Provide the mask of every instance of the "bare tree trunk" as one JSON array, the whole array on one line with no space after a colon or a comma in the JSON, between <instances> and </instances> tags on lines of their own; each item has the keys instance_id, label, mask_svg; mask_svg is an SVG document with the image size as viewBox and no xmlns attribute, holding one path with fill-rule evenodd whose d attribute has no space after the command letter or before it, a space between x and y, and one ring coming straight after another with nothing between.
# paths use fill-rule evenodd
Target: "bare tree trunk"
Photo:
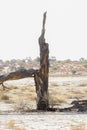
<instances>
[{"instance_id":1,"label":"bare tree trunk","mask_svg":"<svg viewBox=\"0 0 87 130\"><path fill-rule=\"evenodd\" d=\"M36 86L37 100L37 110L47 110L49 107L49 99L48 95L49 97L48 90L48 81L49 65L49 59L48 61L49 57L49 47L47 43L45 43L45 37L44 39L45 31L45 27L46 15L46 11L43 16L43 23L41 36L39 38L40 54L40 71L39 69L38 73L35 74L35 82Z\"/></svg>"}]
</instances>

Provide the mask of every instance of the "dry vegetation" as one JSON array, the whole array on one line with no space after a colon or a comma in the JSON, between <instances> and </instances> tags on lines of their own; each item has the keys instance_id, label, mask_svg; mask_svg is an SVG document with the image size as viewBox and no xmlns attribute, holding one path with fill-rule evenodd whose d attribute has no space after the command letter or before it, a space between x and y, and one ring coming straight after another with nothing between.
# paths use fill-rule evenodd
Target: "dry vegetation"
<instances>
[{"instance_id":1,"label":"dry vegetation","mask_svg":"<svg viewBox=\"0 0 87 130\"><path fill-rule=\"evenodd\" d=\"M30 109L28 108L32 108L35 107L36 99L36 95L34 86L20 86L22 87L18 86L9 86L8 89L4 90L6 91L0 90L0 102L9 103L9 104L13 104L14 110L17 111L25 111ZM35 104L34 106L33 104L34 104Z\"/></svg>"},{"instance_id":2,"label":"dry vegetation","mask_svg":"<svg viewBox=\"0 0 87 130\"><path fill-rule=\"evenodd\" d=\"M87 87L87 83L86 82L84 83L85 82L81 83L80 82L79 86L86 87Z\"/></svg>"},{"instance_id":3,"label":"dry vegetation","mask_svg":"<svg viewBox=\"0 0 87 130\"><path fill-rule=\"evenodd\" d=\"M79 125L73 126L72 125L71 130L85 130L85 125L81 124Z\"/></svg>"},{"instance_id":4,"label":"dry vegetation","mask_svg":"<svg viewBox=\"0 0 87 130\"><path fill-rule=\"evenodd\" d=\"M23 112L28 112L32 109L36 109L36 100L37 94L36 96L35 88L34 84L28 84L24 83L21 85L15 85L14 82L12 81L13 83L10 85L6 84L7 87L8 88L3 91L3 89L1 85L0 88L0 104L2 104L2 103L10 106L10 104L12 108L11 112L12 111L20 113ZM78 82L73 80L69 81L65 81L61 82L59 80L49 82L49 98L50 106L54 108L55 107L61 107L65 106L70 105L70 104L73 100L77 100L81 99L83 100L87 100L87 80L82 80ZM86 62L85 65L85 67L83 63L73 62L68 62L70 63L64 62L60 62L54 61L56 62L51 62L50 67L50 76L52 76L57 79L60 78L57 76L61 76L64 78L66 75L67 77L71 76L71 78L76 77L80 78L78 77L82 75L84 75L85 76L87 72ZM26 128L24 127L19 127L15 125L17 124L16 120L11 120L7 122L6 127L6 128L16 130L26 130ZM85 125L80 124L82 125L77 125L71 126L71 130L85 130ZM34 65L33 63L33 67L34 67L38 68L39 64L38 66L36 62L35 63ZM0 113L6 111L10 112L10 110L3 110L1 108ZM71 70L73 70L78 70L75 72ZM28 67L28 63L29 64L28 62L27 67ZM30 68L26 68L28 69ZM32 68L32 65L31 66Z\"/></svg>"},{"instance_id":5,"label":"dry vegetation","mask_svg":"<svg viewBox=\"0 0 87 130\"><path fill-rule=\"evenodd\" d=\"M72 61L68 59L68 60L61 61L57 61L56 58L54 59L49 59L50 63L50 67L49 68L50 72L50 76L75 76L75 75L80 76L84 76L86 75L87 77L87 60L80 61L82 60L76 61ZM41 59L37 58L34 60L33 61L30 57L30 59L16 60L14 59L10 61L4 61L0 60L0 73L1 75L7 73L9 73L15 71L19 69L24 69L24 68L28 69L35 68L33 69L37 69L41 68L39 66L39 60Z\"/></svg>"},{"instance_id":6,"label":"dry vegetation","mask_svg":"<svg viewBox=\"0 0 87 130\"><path fill-rule=\"evenodd\" d=\"M87 99L87 85L86 81L74 82L76 81L67 82L69 81L63 82L58 82L54 81L49 83L49 98L50 106L55 107L56 104L57 106L57 107L64 104L70 104L73 100L77 100L82 99L82 100ZM12 104L14 111L15 111L19 112L18 111L22 112L25 111L29 111L31 109L36 109L36 98L37 96L35 90L35 86L33 85L25 85L27 84L20 86L15 86L14 84L12 85L8 85L6 90L3 91L2 87L0 85L0 102L9 103L7 104Z\"/></svg>"},{"instance_id":7,"label":"dry vegetation","mask_svg":"<svg viewBox=\"0 0 87 130\"><path fill-rule=\"evenodd\" d=\"M15 130L26 130L26 128L21 128L16 126L16 124L15 120L11 120L6 124L8 125L6 125L8 129Z\"/></svg>"},{"instance_id":8,"label":"dry vegetation","mask_svg":"<svg viewBox=\"0 0 87 130\"><path fill-rule=\"evenodd\" d=\"M87 100L87 81L86 77L85 80L80 80L80 78L78 82L77 80L65 81L60 82L59 77L55 77L56 80L51 79L53 80L49 82L49 92L50 106L54 108L55 107L63 107L63 104L65 108L65 106L70 105L70 103L74 100L85 99ZM3 103L7 105L11 105L12 109L13 108L12 112L21 113L29 112L32 108L36 109L36 100L37 94L36 96L35 88L34 84L30 83L29 86L27 83L21 82L22 85L15 85L14 81L12 81L12 84L6 84L8 88L3 91L2 86L0 86L0 106ZM5 124L6 128L16 130L26 130L26 128L24 127L19 127L22 125L17 126L17 120L12 119L7 122L7 124ZM73 130L85 130L85 125L80 125L76 124L78 125L72 125L70 129ZM5 111L9 112L11 111L5 110L0 110L0 114L1 113ZM57 111L58 112L59 112L58 108ZM72 79L74 77L70 78ZM74 78L75 79L75 76Z\"/></svg>"},{"instance_id":9,"label":"dry vegetation","mask_svg":"<svg viewBox=\"0 0 87 130\"><path fill-rule=\"evenodd\" d=\"M9 129L13 129L15 125L15 121L14 120L10 120L7 124L7 126Z\"/></svg>"}]
</instances>

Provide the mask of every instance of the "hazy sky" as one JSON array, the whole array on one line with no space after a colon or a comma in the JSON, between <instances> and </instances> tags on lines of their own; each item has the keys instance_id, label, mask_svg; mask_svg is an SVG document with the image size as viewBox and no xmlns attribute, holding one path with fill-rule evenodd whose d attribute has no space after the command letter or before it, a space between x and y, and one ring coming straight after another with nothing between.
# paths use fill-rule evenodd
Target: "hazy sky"
<instances>
[{"instance_id":1,"label":"hazy sky","mask_svg":"<svg viewBox=\"0 0 87 130\"><path fill-rule=\"evenodd\" d=\"M34 58L40 55L39 54L38 37L40 36L42 25L43 11L47 11L46 32L45 39L46 37L46 42L48 42L50 47L50 56L56 56L56 58L60 60L67 59L72 59L72 60L81 58L82 57L87 58L87 48L86 50L87 42L87 0L0 0L0 59L6 60L15 58L16 59L20 59L25 58L30 56Z\"/></svg>"}]
</instances>

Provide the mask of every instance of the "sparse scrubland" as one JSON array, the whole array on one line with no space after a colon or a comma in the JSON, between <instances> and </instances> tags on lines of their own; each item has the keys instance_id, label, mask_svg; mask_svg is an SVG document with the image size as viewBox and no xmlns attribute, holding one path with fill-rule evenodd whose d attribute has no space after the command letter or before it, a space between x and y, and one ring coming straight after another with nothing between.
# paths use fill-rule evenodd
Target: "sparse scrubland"
<instances>
[{"instance_id":1,"label":"sparse scrubland","mask_svg":"<svg viewBox=\"0 0 87 130\"><path fill-rule=\"evenodd\" d=\"M55 58L55 60L51 59L49 59L49 64L50 62L49 66L50 76L84 76L86 75L87 77L87 60L72 61L68 59L68 60L61 61L57 61ZM0 60L0 75L7 73L9 73L15 71L19 69L32 69L30 68L39 69L40 67L38 58L34 59L36 60L33 60L30 58L31 59L16 60L15 59L8 61L4 61Z\"/></svg>"},{"instance_id":2,"label":"sparse scrubland","mask_svg":"<svg viewBox=\"0 0 87 130\"><path fill-rule=\"evenodd\" d=\"M49 90L49 102L50 106L54 108L55 107L63 108L69 106L73 100L78 100L82 99L83 100L87 100L87 78L86 74L87 70L86 64L77 62L60 62L56 61L50 63L50 67ZM6 87L6 89L4 91L2 86L0 86L0 114L15 113L17 114L18 113L22 114L30 112L31 109L36 109L36 99L37 97L35 87L34 79L32 78L27 78L16 81L9 81L4 83L4 84ZM57 130L58 127L60 130L64 129L66 130L67 128L73 130L83 130L87 129L86 122L85 124L86 117L85 115L85 120L81 119L81 115L75 116L72 112L72 115L69 115L65 113L64 115L61 115L59 111L57 111L52 118L52 120L54 120L54 116L56 116L56 123L58 123L63 127L56 126L58 125L55 126L55 122L53 125L55 129L56 130ZM26 122L23 122L23 116L21 119L9 117L9 121L7 118L6 123L1 120L1 126L0 130L4 129L19 130L28 130L29 126L27 126L27 122L31 117L31 120L34 120L32 116L26 115L27 116L27 120L25 116L25 118ZM46 119L42 116L40 120L41 122L41 119L45 121L49 122L50 117L48 115L49 119ZM59 121L59 119L62 120L64 120L65 124L65 126L60 123ZM66 121L62 118L65 117L68 119ZM34 126L30 126L33 130ZM82 124L80 125L79 119L80 120ZM38 116L37 114L37 118L39 122ZM39 65L35 66L38 68ZM82 115L83 119L84 117L84 115ZM57 115L57 114L59 114L58 118ZM69 125L68 122L68 121L70 121ZM1 119L4 117L0 117ZM47 127L46 125L45 129ZM22 121L22 125L21 123Z\"/></svg>"},{"instance_id":3,"label":"sparse scrubland","mask_svg":"<svg viewBox=\"0 0 87 130\"><path fill-rule=\"evenodd\" d=\"M55 106L55 105L59 106L59 107L64 104L69 104L74 100L86 100L87 98L87 84L86 77L80 78L82 77L53 77L53 78L51 77L49 81L49 102L50 106L56 107ZM32 78L26 78L25 82L23 78L23 80L19 80L19 83L15 84L17 82L15 81L11 81L11 83L9 82L4 83L6 87L6 88L3 92L3 89L1 85L0 87L0 102L11 104L14 108L16 112L16 107L18 111L18 107L25 107L25 109L36 109L36 99L37 97L35 88L34 79ZM61 81L61 79L64 79L64 81ZM32 80L32 81L30 84L29 82ZM23 109L21 108L20 108L21 110Z\"/></svg>"},{"instance_id":4,"label":"sparse scrubland","mask_svg":"<svg viewBox=\"0 0 87 130\"><path fill-rule=\"evenodd\" d=\"M15 113L23 114L25 113L30 113L31 110L32 109L36 109L36 99L37 97L35 88L34 79L32 78L25 78L27 79L23 79L16 81L9 81L4 83L5 87L6 85L6 90L5 88L4 92L2 86L0 86L0 114ZM79 99L87 100L87 78L86 76L84 77L50 77L49 80L49 102L51 107L63 108L69 106L73 100L81 100ZM65 129L66 126L70 129L73 130L83 130L87 127L85 123L86 119L85 120L83 119L86 118L86 114L84 118L84 115L79 115L79 113L76 114L78 115L73 114L73 111L72 114L68 115L68 113L66 113L63 115L62 116L58 110L54 113L48 113L47 114L46 118L44 114L44 120L43 117L43 116L38 119L39 117L37 112L36 117L40 123L41 119L47 122L49 123L47 124L51 123L49 122L53 123L55 121L60 124L55 126L55 123L53 125L55 129L60 128L60 130ZM6 123L1 120L1 125L0 127L7 130L7 129L18 130L28 130L30 126L30 128L34 128L34 126L31 126L28 121L30 120L29 118L31 118L31 121L34 121L35 123L34 119L32 119L35 115L31 115L30 117L30 114L29 115L25 115L25 119L22 117L18 118L17 119L18 115L14 117L15 116L9 116L9 120L7 117L6 122ZM65 123L65 125L60 123L60 122L64 120ZM52 120L49 116L49 114L53 115L52 116ZM80 121L83 124L81 125L80 126ZM0 118L4 118L2 115ZM27 127L27 121L29 125ZM46 119L48 116L50 118ZM69 120L71 122L68 124ZM59 122L59 119L62 120ZM61 125L63 127L61 127L59 126ZM40 129L42 128L40 125ZM44 113L40 114L43 115L43 114ZM53 117L57 116L56 117L56 118ZM47 127L46 125L45 129ZM22 124L20 123L23 122ZM49 121L49 120L50 119L50 122ZM67 119L65 120L63 119ZM51 120L53 121L51 122ZM4 123L4 127L3 125ZM1 128L0 130L2 130ZM65 117L66 115L66 118Z\"/></svg>"}]
</instances>

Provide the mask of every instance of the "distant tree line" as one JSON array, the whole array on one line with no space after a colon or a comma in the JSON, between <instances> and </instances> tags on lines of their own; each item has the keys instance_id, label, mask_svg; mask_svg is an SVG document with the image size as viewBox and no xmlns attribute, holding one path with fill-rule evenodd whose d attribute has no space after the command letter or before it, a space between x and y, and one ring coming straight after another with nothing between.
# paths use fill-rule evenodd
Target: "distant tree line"
<instances>
[{"instance_id":1,"label":"distant tree line","mask_svg":"<svg viewBox=\"0 0 87 130\"><path fill-rule=\"evenodd\" d=\"M27 57L24 59L17 59L5 60L5 61L1 59L0 60L0 64L5 63L9 64L8 63L22 62L30 62L35 61L39 62L40 61L40 57L39 56L33 59L31 57ZM62 60L58 60L55 56L51 56L49 59L49 61L56 61L63 62L61 61L66 62L72 62L72 60L70 59ZM83 57L82 56L79 60L75 60L75 61L86 62L87 62L87 59Z\"/></svg>"}]
</instances>

